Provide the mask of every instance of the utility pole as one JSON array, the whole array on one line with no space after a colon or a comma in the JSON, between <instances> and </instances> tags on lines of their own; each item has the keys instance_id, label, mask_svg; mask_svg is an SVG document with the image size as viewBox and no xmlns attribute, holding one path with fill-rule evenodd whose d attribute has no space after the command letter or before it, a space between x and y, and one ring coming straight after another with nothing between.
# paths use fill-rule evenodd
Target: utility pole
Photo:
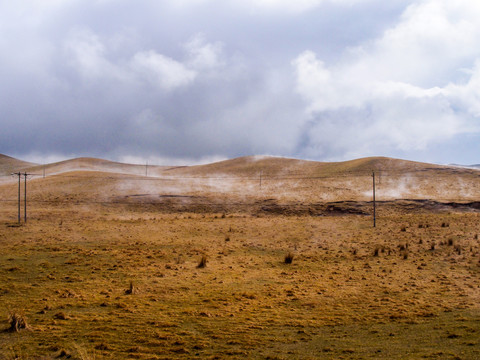
<instances>
[{"instance_id":1,"label":"utility pole","mask_svg":"<svg viewBox=\"0 0 480 360\"><path fill-rule=\"evenodd\" d=\"M376 227L376 202L375 185L375 171L372 171L373 183L373 227Z\"/></svg>"},{"instance_id":2,"label":"utility pole","mask_svg":"<svg viewBox=\"0 0 480 360\"><path fill-rule=\"evenodd\" d=\"M18 177L18 221L20 224L21 220L21 176L24 176L24 221L26 224L27 220L27 176L32 175L36 175L34 174L30 174L26 172L23 173L19 172L18 173L14 173L11 175L17 175Z\"/></svg>"},{"instance_id":3,"label":"utility pole","mask_svg":"<svg viewBox=\"0 0 480 360\"><path fill-rule=\"evenodd\" d=\"M14 173L11 175L17 175L18 177L18 223L22 222L21 221L21 205L20 207L21 201L21 174L19 171L18 173Z\"/></svg>"},{"instance_id":4,"label":"utility pole","mask_svg":"<svg viewBox=\"0 0 480 360\"><path fill-rule=\"evenodd\" d=\"M25 224L27 221L27 175L28 175L25 171L24 176L24 218Z\"/></svg>"}]
</instances>

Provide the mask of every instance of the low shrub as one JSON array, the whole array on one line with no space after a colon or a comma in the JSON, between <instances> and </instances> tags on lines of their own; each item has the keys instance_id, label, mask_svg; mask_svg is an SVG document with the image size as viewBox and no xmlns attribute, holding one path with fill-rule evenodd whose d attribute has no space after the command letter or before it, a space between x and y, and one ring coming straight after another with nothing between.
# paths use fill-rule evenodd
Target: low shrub
<instances>
[{"instance_id":1,"label":"low shrub","mask_svg":"<svg viewBox=\"0 0 480 360\"><path fill-rule=\"evenodd\" d=\"M125 290L125 294L130 295L131 295L135 294L137 290L132 281L130 281L129 289Z\"/></svg>"},{"instance_id":2,"label":"low shrub","mask_svg":"<svg viewBox=\"0 0 480 360\"><path fill-rule=\"evenodd\" d=\"M15 312L11 312L8 317L8 321L11 327L7 330L13 332L17 332L21 330L22 329L29 329L29 327L26 319L24 315Z\"/></svg>"},{"instance_id":3,"label":"low shrub","mask_svg":"<svg viewBox=\"0 0 480 360\"><path fill-rule=\"evenodd\" d=\"M197 266L197 268L205 268L207 263L207 257L204 255L203 255L200 260Z\"/></svg>"},{"instance_id":4,"label":"low shrub","mask_svg":"<svg viewBox=\"0 0 480 360\"><path fill-rule=\"evenodd\" d=\"M289 252L285 255L284 262L286 264L290 264L292 263L294 258L294 254L290 252Z\"/></svg>"}]
</instances>

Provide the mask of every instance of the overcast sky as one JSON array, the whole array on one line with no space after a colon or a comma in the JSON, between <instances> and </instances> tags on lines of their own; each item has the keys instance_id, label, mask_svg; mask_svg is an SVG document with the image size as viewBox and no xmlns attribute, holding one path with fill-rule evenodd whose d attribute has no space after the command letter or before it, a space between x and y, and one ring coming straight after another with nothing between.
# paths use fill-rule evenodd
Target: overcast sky
<instances>
[{"instance_id":1,"label":"overcast sky","mask_svg":"<svg viewBox=\"0 0 480 360\"><path fill-rule=\"evenodd\" d=\"M336 161L376 155L440 163L480 164L480 2L471 0L102 0L0 0L0 153L39 162L84 156L100 157L112 160L163 164L196 163L256 154L283 156L324 161Z\"/></svg>"}]
</instances>

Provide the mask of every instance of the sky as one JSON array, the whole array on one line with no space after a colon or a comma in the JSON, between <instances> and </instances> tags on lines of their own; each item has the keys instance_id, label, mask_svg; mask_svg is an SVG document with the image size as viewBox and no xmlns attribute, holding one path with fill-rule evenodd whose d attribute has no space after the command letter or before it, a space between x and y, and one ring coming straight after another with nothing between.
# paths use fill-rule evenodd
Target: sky
<instances>
[{"instance_id":1,"label":"sky","mask_svg":"<svg viewBox=\"0 0 480 360\"><path fill-rule=\"evenodd\" d=\"M43 0L0 0L0 153L35 162L46 163L68 158L88 156L126 162L166 165L203 163L250 155L271 155L323 161L341 161L370 156L382 156L437 163L479 164L480 158L480 2L468 0Z\"/></svg>"}]
</instances>

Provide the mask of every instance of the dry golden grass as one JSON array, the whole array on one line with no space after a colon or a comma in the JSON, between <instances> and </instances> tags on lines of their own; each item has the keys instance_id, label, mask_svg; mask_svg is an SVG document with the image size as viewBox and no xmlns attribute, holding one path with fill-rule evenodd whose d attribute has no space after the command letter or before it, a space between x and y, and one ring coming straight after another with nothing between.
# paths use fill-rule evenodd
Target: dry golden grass
<instances>
[{"instance_id":1,"label":"dry golden grass","mask_svg":"<svg viewBox=\"0 0 480 360\"><path fill-rule=\"evenodd\" d=\"M248 180L204 181L181 179L161 181L140 177L92 172L79 172L29 181L29 222L25 225L16 225L16 202L4 201L0 210L0 303L0 359L120 359L223 358L293 359L419 359L480 359L480 241L480 217L473 207L461 208L430 202L395 201L378 204L377 228L372 227L367 191L372 178L360 172L349 179L306 179L289 186L267 181L261 186ZM9 314L20 314L30 329L10 332ZM16 183L0 186L1 199L16 200ZM442 169L440 177L449 178L442 186L455 188L454 172L445 176ZM462 174L462 181L478 186L471 172ZM371 166L372 159L354 162L360 168ZM321 202L328 196L333 196L336 203ZM387 189L385 176L379 188ZM461 195L452 191L452 198L459 200ZM357 210L368 215L351 214ZM294 261L287 263L289 253ZM429 189L426 181L421 188Z\"/></svg>"},{"instance_id":2,"label":"dry golden grass","mask_svg":"<svg viewBox=\"0 0 480 360\"><path fill-rule=\"evenodd\" d=\"M472 359L479 356L480 244L475 238L479 230L477 214L435 214L390 216L379 221L379 228L373 229L369 218L360 216L320 217L253 216L241 213L233 214L158 214L153 212L117 211L94 205L91 209L64 209L66 215L43 213L42 209L31 209L41 215L20 227L0 226L0 287L1 310L5 315L4 329L8 328L7 316L10 311L24 312L32 331L15 333L0 332L0 346L6 359L9 352L23 352L23 358L56 357L63 351L75 355L77 345L97 358L250 358L402 358L439 357L438 353ZM447 241L452 237L462 249L460 255ZM292 264L285 264L285 253L296 253ZM208 265L200 269L198 261L203 256L209 257ZM405 260L402 254L406 246L409 256Z\"/></svg>"}]
</instances>

